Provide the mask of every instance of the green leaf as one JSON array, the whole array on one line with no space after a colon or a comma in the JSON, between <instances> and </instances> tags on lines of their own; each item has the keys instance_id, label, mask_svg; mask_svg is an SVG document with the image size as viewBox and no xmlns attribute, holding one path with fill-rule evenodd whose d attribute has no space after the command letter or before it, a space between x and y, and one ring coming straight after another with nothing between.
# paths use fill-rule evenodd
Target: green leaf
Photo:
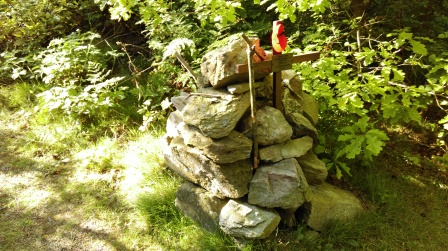
<instances>
[{"instance_id":1,"label":"green leaf","mask_svg":"<svg viewBox=\"0 0 448 251\"><path fill-rule=\"evenodd\" d=\"M353 159L358 155L361 153L363 142L364 144L365 138L364 136L356 136L355 138L350 141L350 144L344 147L344 152L346 153L346 157L349 159Z\"/></svg>"},{"instance_id":2,"label":"green leaf","mask_svg":"<svg viewBox=\"0 0 448 251\"><path fill-rule=\"evenodd\" d=\"M391 70L391 68L389 67L383 67L382 71L381 69L381 74L386 82L388 82L390 78Z\"/></svg>"},{"instance_id":3,"label":"green leaf","mask_svg":"<svg viewBox=\"0 0 448 251\"><path fill-rule=\"evenodd\" d=\"M367 133L366 138L366 145L367 143L366 149L372 152L373 155L376 156L382 151L382 148L384 145L383 141L382 141L377 137L373 135L368 135Z\"/></svg>"},{"instance_id":4,"label":"green leaf","mask_svg":"<svg viewBox=\"0 0 448 251\"><path fill-rule=\"evenodd\" d=\"M365 116L361 117L357 122L356 125L360 130L361 132L365 132L367 128L368 124L368 121L371 119L367 116Z\"/></svg>"},{"instance_id":5,"label":"green leaf","mask_svg":"<svg viewBox=\"0 0 448 251\"><path fill-rule=\"evenodd\" d=\"M424 44L420 43L420 42L415 40L411 40L410 43L412 47L412 51L417 54L419 54L425 56L428 54L427 50Z\"/></svg>"},{"instance_id":6,"label":"green leaf","mask_svg":"<svg viewBox=\"0 0 448 251\"><path fill-rule=\"evenodd\" d=\"M374 136L381 140L386 141L384 140L389 140L389 138L384 131L382 131L378 129L372 129L370 130L365 134L368 135Z\"/></svg>"},{"instance_id":7,"label":"green leaf","mask_svg":"<svg viewBox=\"0 0 448 251\"><path fill-rule=\"evenodd\" d=\"M171 105L171 103L169 99L170 98L167 98L161 102L161 108L164 110L168 109Z\"/></svg>"},{"instance_id":8,"label":"green leaf","mask_svg":"<svg viewBox=\"0 0 448 251\"><path fill-rule=\"evenodd\" d=\"M407 109L407 113L408 113L410 119L412 120L420 123L421 121L421 116L416 107L414 108L411 107Z\"/></svg>"},{"instance_id":9,"label":"green leaf","mask_svg":"<svg viewBox=\"0 0 448 251\"><path fill-rule=\"evenodd\" d=\"M448 115L446 116L437 123L443 124L448 123Z\"/></svg>"},{"instance_id":10,"label":"green leaf","mask_svg":"<svg viewBox=\"0 0 448 251\"><path fill-rule=\"evenodd\" d=\"M350 169L346 163L342 162L338 162L340 161L336 162L336 164L342 168L349 176L351 176Z\"/></svg>"},{"instance_id":11,"label":"green leaf","mask_svg":"<svg viewBox=\"0 0 448 251\"><path fill-rule=\"evenodd\" d=\"M319 154L324 152L325 150L325 146L318 144L320 145L316 146L314 150L315 154Z\"/></svg>"},{"instance_id":12,"label":"green leaf","mask_svg":"<svg viewBox=\"0 0 448 251\"><path fill-rule=\"evenodd\" d=\"M394 105L389 105L385 106L382 106L383 112L383 117L386 118L394 118L396 115L397 111L397 107Z\"/></svg>"},{"instance_id":13,"label":"green leaf","mask_svg":"<svg viewBox=\"0 0 448 251\"><path fill-rule=\"evenodd\" d=\"M362 54L364 57L364 61L363 65L366 66L370 65L374 60L374 56L376 55L376 51L369 48L363 48L364 52Z\"/></svg>"},{"instance_id":14,"label":"green leaf","mask_svg":"<svg viewBox=\"0 0 448 251\"><path fill-rule=\"evenodd\" d=\"M339 135L338 140L339 141L347 141L352 139L357 135L351 134L342 134L344 135Z\"/></svg>"},{"instance_id":15,"label":"green leaf","mask_svg":"<svg viewBox=\"0 0 448 251\"><path fill-rule=\"evenodd\" d=\"M444 32L446 33L439 34L438 37L439 38L443 38L441 39L445 38L448 38L448 32Z\"/></svg>"},{"instance_id":16,"label":"green leaf","mask_svg":"<svg viewBox=\"0 0 448 251\"><path fill-rule=\"evenodd\" d=\"M394 68L392 68L392 73L393 71L394 76L392 80L393 81L399 82L403 81L405 77L405 73L401 70Z\"/></svg>"},{"instance_id":17,"label":"green leaf","mask_svg":"<svg viewBox=\"0 0 448 251\"><path fill-rule=\"evenodd\" d=\"M341 179L342 177L342 173L340 168L336 165L335 164L336 174L337 179Z\"/></svg>"},{"instance_id":18,"label":"green leaf","mask_svg":"<svg viewBox=\"0 0 448 251\"><path fill-rule=\"evenodd\" d=\"M25 75L26 74L26 70L19 68L14 68L13 71L13 73L11 77L12 79L16 79L20 77L21 75Z\"/></svg>"},{"instance_id":19,"label":"green leaf","mask_svg":"<svg viewBox=\"0 0 448 251\"><path fill-rule=\"evenodd\" d=\"M401 32L398 37L396 41L396 42L398 46L399 47L403 45L406 41L407 40L408 40L412 39L413 34L412 33L402 32Z\"/></svg>"},{"instance_id":20,"label":"green leaf","mask_svg":"<svg viewBox=\"0 0 448 251\"><path fill-rule=\"evenodd\" d=\"M348 240L348 244L349 244L353 247L358 248L362 246L356 241L351 239L352 240Z\"/></svg>"}]
</instances>

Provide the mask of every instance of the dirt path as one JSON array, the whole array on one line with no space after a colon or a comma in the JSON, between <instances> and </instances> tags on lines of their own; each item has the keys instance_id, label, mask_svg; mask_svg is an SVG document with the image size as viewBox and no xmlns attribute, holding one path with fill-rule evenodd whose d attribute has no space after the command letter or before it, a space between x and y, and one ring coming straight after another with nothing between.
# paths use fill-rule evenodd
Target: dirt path
<instances>
[{"instance_id":1,"label":"dirt path","mask_svg":"<svg viewBox=\"0 0 448 251\"><path fill-rule=\"evenodd\" d=\"M23 150L30 142L26 135L27 127L20 118L2 111L0 126L0 250L129 250L118 238L120 231L120 227L117 222L126 222L125 213L128 209L115 194L112 173L99 174L95 178L89 177L88 173L81 172L74 167L74 162L63 163L54 156L41 152L37 149L31 150Z\"/></svg>"}]
</instances>

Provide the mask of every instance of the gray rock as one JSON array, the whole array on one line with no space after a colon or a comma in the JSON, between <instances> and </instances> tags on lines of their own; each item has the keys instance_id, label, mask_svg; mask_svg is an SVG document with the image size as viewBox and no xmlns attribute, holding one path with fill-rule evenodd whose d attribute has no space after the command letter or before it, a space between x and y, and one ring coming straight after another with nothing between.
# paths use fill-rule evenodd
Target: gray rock
<instances>
[{"instance_id":1,"label":"gray rock","mask_svg":"<svg viewBox=\"0 0 448 251\"><path fill-rule=\"evenodd\" d=\"M303 108L303 114L311 121L314 126L317 124L318 120L319 105L318 105L317 101L312 98L312 96L304 92L303 92L299 95L303 98L300 101L301 105Z\"/></svg>"},{"instance_id":2,"label":"gray rock","mask_svg":"<svg viewBox=\"0 0 448 251\"><path fill-rule=\"evenodd\" d=\"M310 189L301 169L296 159L292 158L270 165L262 165L258 168L257 168L253 178L250 183L249 189L248 202L251 204L269 208L273 208L280 207L286 209L296 209L305 202L310 200Z\"/></svg>"},{"instance_id":3,"label":"gray rock","mask_svg":"<svg viewBox=\"0 0 448 251\"><path fill-rule=\"evenodd\" d=\"M227 87L227 90L232 94L240 94L249 91L250 89L249 83L241 83L239 84L228 85ZM254 84L254 88L256 89L261 87L265 85L264 84L263 82L255 82Z\"/></svg>"},{"instance_id":4,"label":"gray rock","mask_svg":"<svg viewBox=\"0 0 448 251\"><path fill-rule=\"evenodd\" d=\"M296 72L292 70L284 70L286 71L282 71L282 81L286 83L298 94L302 94L302 84Z\"/></svg>"},{"instance_id":5,"label":"gray rock","mask_svg":"<svg viewBox=\"0 0 448 251\"><path fill-rule=\"evenodd\" d=\"M197 149L185 145L181 136L171 140L171 143L164 146L163 152L167 166L180 176L186 180L199 185L207 190L219 198L239 198L248 193L248 185L252 176L252 166L249 159L242 160L227 164L217 164L202 154Z\"/></svg>"},{"instance_id":6,"label":"gray rock","mask_svg":"<svg viewBox=\"0 0 448 251\"><path fill-rule=\"evenodd\" d=\"M181 92L179 96L176 96L171 98L171 102L178 111L182 111L185 106L187 102L188 97L189 99L189 94L184 92Z\"/></svg>"},{"instance_id":7,"label":"gray rock","mask_svg":"<svg viewBox=\"0 0 448 251\"><path fill-rule=\"evenodd\" d=\"M196 84L198 89L207 88L207 87L211 87L211 85L209 81L204 77L200 71L199 72L197 75L197 79Z\"/></svg>"},{"instance_id":8,"label":"gray rock","mask_svg":"<svg viewBox=\"0 0 448 251\"><path fill-rule=\"evenodd\" d=\"M175 205L183 214L189 217L195 221L204 228L209 231L215 233L220 231L219 220L219 215L223 207L224 207L228 200L219 199L209 192L208 191L189 182L184 182L179 188L176 194Z\"/></svg>"},{"instance_id":9,"label":"gray rock","mask_svg":"<svg viewBox=\"0 0 448 251\"><path fill-rule=\"evenodd\" d=\"M259 157L262 162L276 162L280 161L284 159L300 157L304 155L312 148L313 144L313 139L308 136L288 141L280 144L273 145L262 148L259 151Z\"/></svg>"},{"instance_id":10,"label":"gray rock","mask_svg":"<svg viewBox=\"0 0 448 251\"><path fill-rule=\"evenodd\" d=\"M305 203L302 209L300 209L303 219L307 222L308 226L317 231L322 231L331 223L336 220L347 222L352 220L360 213L364 211L360 201L356 196L349 192L336 187L327 183L324 183L316 187L312 187L313 196L310 202Z\"/></svg>"},{"instance_id":11,"label":"gray rock","mask_svg":"<svg viewBox=\"0 0 448 251\"><path fill-rule=\"evenodd\" d=\"M212 138L221 138L227 136L235 127L237 123L245 112L250 106L249 92L239 95L232 95L224 90L213 90L208 88L203 90L203 92L197 95L193 95L189 97L185 106L181 112L185 123L196 127L206 136Z\"/></svg>"},{"instance_id":12,"label":"gray rock","mask_svg":"<svg viewBox=\"0 0 448 251\"><path fill-rule=\"evenodd\" d=\"M286 116L287 115L294 113L298 113L303 114L303 108L299 99L301 99L301 97L295 94L295 93L288 89L287 88L284 92L283 100L282 101Z\"/></svg>"},{"instance_id":13,"label":"gray rock","mask_svg":"<svg viewBox=\"0 0 448 251\"><path fill-rule=\"evenodd\" d=\"M283 84L289 87L285 91L283 98L283 104L285 108L285 114L300 113L304 115L315 126L318 121L318 103L307 93L303 92L302 88L302 84L300 80L294 76L297 74L293 71L290 70L282 72Z\"/></svg>"},{"instance_id":14,"label":"gray rock","mask_svg":"<svg viewBox=\"0 0 448 251\"><path fill-rule=\"evenodd\" d=\"M272 106L273 84L273 74L271 74L263 78L263 86L260 88L256 89L256 94L257 98L262 99L270 100L270 106Z\"/></svg>"},{"instance_id":15,"label":"gray rock","mask_svg":"<svg viewBox=\"0 0 448 251\"><path fill-rule=\"evenodd\" d=\"M297 159L304 173L307 180L310 185L316 185L320 184L327 178L328 174L328 172L325 163L319 159L318 158L313 152L314 151L310 150L305 155L298 158Z\"/></svg>"},{"instance_id":16,"label":"gray rock","mask_svg":"<svg viewBox=\"0 0 448 251\"><path fill-rule=\"evenodd\" d=\"M183 124L183 119L181 113L178 111L173 111L168 117L166 127L166 131L165 138L174 138L178 136L179 136L178 126L179 124Z\"/></svg>"},{"instance_id":17,"label":"gray rock","mask_svg":"<svg viewBox=\"0 0 448 251\"><path fill-rule=\"evenodd\" d=\"M303 101L302 94L303 94L301 81L296 77L297 75L293 70L282 71L282 84L284 88L282 103L284 108L284 113L287 114L295 113L299 113L303 114L303 110L307 108L302 107Z\"/></svg>"},{"instance_id":18,"label":"gray rock","mask_svg":"<svg viewBox=\"0 0 448 251\"><path fill-rule=\"evenodd\" d=\"M284 142L290 139L293 133L292 129L281 112L273 107L266 106L256 111L256 117L258 122L257 131L258 143L263 146L276 144ZM248 132L252 122L252 121L249 117L246 129Z\"/></svg>"},{"instance_id":19,"label":"gray rock","mask_svg":"<svg viewBox=\"0 0 448 251\"><path fill-rule=\"evenodd\" d=\"M236 74L236 64L247 64L247 56L246 52L247 44L240 36L234 36L229 39L225 46L214 50L207 53L203 56L201 66L201 71L203 82L208 82L215 88L223 87L233 83L247 81L248 79L248 73ZM255 79L259 79L269 74L270 73L259 72L255 72ZM256 38L252 41L255 42Z\"/></svg>"},{"instance_id":20,"label":"gray rock","mask_svg":"<svg viewBox=\"0 0 448 251\"><path fill-rule=\"evenodd\" d=\"M214 139L204 136L199 130L185 124L182 124L179 128L181 134L184 139L184 143L194 147L199 150L202 154L206 156L216 163L220 164L227 163L231 163L236 161L250 158L252 147L252 141L243 134L236 131L231 131L229 135L218 139Z\"/></svg>"},{"instance_id":21,"label":"gray rock","mask_svg":"<svg viewBox=\"0 0 448 251\"><path fill-rule=\"evenodd\" d=\"M310 136L317 141L317 130L313 125L305 116L300 113L293 113L289 114L286 114L286 117L293 129L293 137L295 138L302 137L307 135Z\"/></svg>"},{"instance_id":22,"label":"gray rock","mask_svg":"<svg viewBox=\"0 0 448 251\"><path fill-rule=\"evenodd\" d=\"M224 232L235 237L241 237L253 239L263 239L268 237L277 227L280 221L280 216L275 210L262 208L243 202L239 202L234 200L230 200L221 211L219 218L219 224Z\"/></svg>"},{"instance_id":23,"label":"gray rock","mask_svg":"<svg viewBox=\"0 0 448 251\"><path fill-rule=\"evenodd\" d=\"M295 214L296 209L287 209L277 208L277 210L281 218L281 222L286 226L289 228L293 228L297 226L298 224L296 219Z\"/></svg>"}]
</instances>

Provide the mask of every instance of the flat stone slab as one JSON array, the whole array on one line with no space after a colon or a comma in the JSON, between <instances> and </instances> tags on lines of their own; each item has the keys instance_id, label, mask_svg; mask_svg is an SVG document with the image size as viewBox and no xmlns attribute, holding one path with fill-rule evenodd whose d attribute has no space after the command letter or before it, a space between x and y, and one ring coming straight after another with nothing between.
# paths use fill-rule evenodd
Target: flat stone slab
<instances>
[{"instance_id":1,"label":"flat stone slab","mask_svg":"<svg viewBox=\"0 0 448 251\"><path fill-rule=\"evenodd\" d=\"M325 163L321 160L314 154L312 150L310 150L304 155L298 158L297 159L304 173L307 180L310 185L318 185L322 183L327 178L328 174L328 172Z\"/></svg>"},{"instance_id":2,"label":"flat stone slab","mask_svg":"<svg viewBox=\"0 0 448 251\"><path fill-rule=\"evenodd\" d=\"M206 156L216 163L221 164L226 163L230 163L250 158L252 147L252 140L248 138L243 134L233 130L229 135L218 139L213 139L204 135L198 129L184 124L178 126L181 135L184 139L184 143L187 145L192 146L199 150L202 154Z\"/></svg>"},{"instance_id":3,"label":"flat stone slab","mask_svg":"<svg viewBox=\"0 0 448 251\"><path fill-rule=\"evenodd\" d=\"M228 200L218 198L208 191L189 182L184 182L179 188L176 194L175 205L183 214L189 217L195 221L200 225L207 230L211 232L216 233L220 231L219 220L219 216L222 209L226 204Z\"/></svg>"},{"instance_id":4,"label":"flat stone slab","mask_svg":"<svg viewBox=\"0 0 448 251\"><path fill-rule=\"evenodd\" d=\"M251 204L269 208L297 209L300 206L305 202L310 200L311 192L303 173L296 159L290 158L277 163L268 165L264 164L257 168L253 178L250 183L249 189L248 202Z\"/></svg>"},{"instance_id":5,"label":"flat stone slab","mask_svg":"<svg viewBox=\"0 0 448 251\"><path fill-rule=\"evenodd\" d=\"M201 75L202 81L206 86L209 82L214 88L219 88L227 86L227 85L248 80L248 73L236 73L236 64L247 64L247 52L246 54L247 45L243 38L239 35L229 37L225 45L217 49L210 51L203 56L201 66ZM259 79L269 74L264 72L256 72L254 78ZM259 45L259 38L253 38L252 42Z\"/></svg>"},{"instance_id":6,"label":"flat stone slab","mask_svg":"<svg viewBox=\"0 0 448 251\"><path fill-rule=\"evenodd\" d=\"M313 229L317 231L322 231L331 223L336 220L339 220L343 222L348 222L352 220L360 213L364 211L360 201L355 195L348 191L343 190L327 183L323 183L320 185L312 188L313 195L311 201L304 204L303 208L300 209L302 216L308 225Z\"/></svg>"},{"instance_id":7,"label":"flat stone slab","mask_svg":"<svg viewBox=\"0 0 448 251\"><path fill-rule=\"evenodd\" d=\"M208 88L199 93L190 96L186 101L186 103L181 112L184 122L199 129L205 136L216 139L224 137L229 135L243 115L250 106L250 93L247 92L239 95L233 95L224 90L215 90L211 88Z\"/></svg>"},{"instance_id":8,"label":"flat stone slab","mask_svg":"<svg viewBox=\"0 0 448 251\"><path fill-rule=\"evenodd\" d=\"M281 219L278 213L273 209L262 208L243 202L232 200L231 200L222 208L219 218L219 225L224 232L235 237L241 237L253 239L263 239L268 237L277 227Z\"/></svg>"},{"instance_id":9,"label":"flat stone slab","mask_svg":"<svg viewBox=\"0 0 448 251\"><path fill-rule=\"evenodd\" d=\"M269 163L276 162L280 161L284 159L300 157L304 155L312 148L313 144L313 139L308 136L288 141L287 142L280 144L273 145L262 148L259 151L259 157L261 161Z\"/></svg>"},{"instance_id":10,"label":"flat stone slab","mask_svg":"<svg viewBox=\"0 0 448 251\"><path fill-rule=\"evenodd\" d=\"M199 185L210 192L214 195L220 198L239 198L248 193L248 185L252 177L252 165L249 159L237 161L232 163L224 164L219 164L215 163L196 149L185 145L184 140L180 137L171 139L170 144L164 145L163 152L167 166L176 173L186 180Z\"/></svg>"},{"instance_id":11,"label":"flat stone slab","mask_svg":"<svg viewBox=\"0 0 448 251\"><path fill-rule=\"evenodd\" d=\"M228 85L227 87L227 90L232 94L240 94L249 91L250 89L249 83L241 83L239 84ZM254 88L256 89L261 87L265 84L262 82L255 82L254 84Z\"/></svg>"},{"instance_id":12,"label":"flat stone slab","mask_svg":"<svg viewBox=\"0 0 448 251\"><path fill-rule=\"evenodd\" d=\"M300 113L292 113L290 114L286 114L286 117L293 129L293 137L296 138L306 136L310 136L314 139L317 139L317 134L318 134L317 130L307 117Z\"/></svg>"}]
</instances>

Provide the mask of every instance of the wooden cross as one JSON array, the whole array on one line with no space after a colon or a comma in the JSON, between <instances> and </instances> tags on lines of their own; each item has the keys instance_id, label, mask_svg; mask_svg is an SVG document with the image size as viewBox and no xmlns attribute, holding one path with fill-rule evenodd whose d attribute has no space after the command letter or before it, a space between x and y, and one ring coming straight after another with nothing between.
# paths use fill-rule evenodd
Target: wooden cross
<instances>
[{"instance_id":1,"label":"wooden cross","mask_svg":"<svg viewBox=\"0 0 448 251\"><path fill-rule=\"evenodd\" d=\"M291 69L293 64L307 61L316 60L320 57L320 52L311 52L299 55L294 55L290 53L285 54L273 55L272 60L265 60L261 62L253 63L253 67L255 72L273 72L273 103L275 108L281 110L282 106L282 94L283 88L281 82L282 82L281 75L281 71ZM248 64L237 64L236 67L236 73L248 73Z\"/></svg>"},{"instance_id":2,"label":"wooden cross","mask_svg":"<svg viewBox=\"0 0 448 251\"><path fill-rule=\"evenodd\" d=\"M315 52L299 55L294 55L290 53L282 54L282 51L287 47L287 39L284 33L284 26L281 20L273 21L273 31L271 36L273 53L272 60L267 60L260 62L251 64L254 72L260 71L265 72L273 72L273 104L276 109L283 110L282 99L282 86L281 71L291 69L293 63L315 60L319 58L320 54L319 52ZM245 73L249 71L249 64L241 64L236 66L236 73ZM243 37L250 46L252 46L250 41L243 35ZM257 53L258 57L263 60L263 57ZM254 48L251 49L256 53Z\"/></svg>"}]
</instances>

